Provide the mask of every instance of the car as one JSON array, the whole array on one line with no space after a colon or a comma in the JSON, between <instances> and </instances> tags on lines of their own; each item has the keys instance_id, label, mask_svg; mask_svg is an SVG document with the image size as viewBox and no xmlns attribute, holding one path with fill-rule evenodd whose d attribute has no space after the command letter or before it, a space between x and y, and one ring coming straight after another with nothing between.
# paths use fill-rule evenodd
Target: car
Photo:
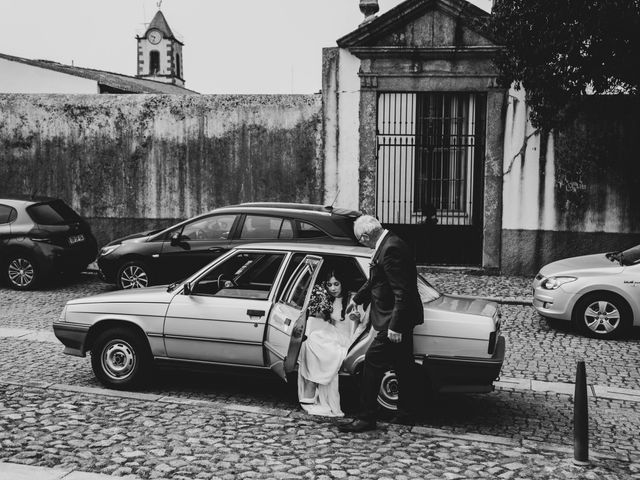
<instances>
[{"instance_id":1,"label":"car","mask_svg":"<svg viewBox=\"0 0 640 480\"><path fill-rule=\"evenodd\" d=\"M58 320L53 323L54 333L64 346L64 353L82 357L90 352L93 372L102 384L113 389L137 389L149 381L151 367L163 365L177 365L189 368L204 365L271 371L286 380L297 369L297 359L307 319L307 310L313 286L325 270L340 264L346 289L354 291L364 284L368 276L372 250L360 246L290 243L262 243L235 247L185 280L170 285L108 292L67 302ZM505 352L505 340L501 333L501 312L497 303L485 299L441 294L419 275L418 288L424 307L425 323L414 328L414 351L416 364L428 389L435 392L490 392L503 364ZM343 376L358 377L362 369L365 352L376 334L369 325L350 347L340 371ZM397 380L393 371L387 371L382 379L378 401L380 405L391 410L397 406Z\"/></svg>"},{"instance_id":2,"label":"car","mask_svg":"<svg viewBox=\"0 0 640 480\"><path fill-rule=\"evenodd\" d=\"M73 275L83 271L95 259L97 252L97 243L88 223L61 199L45 197L13 196L9 198L0 198L0 263L5 283L13 289L26 290L35 288L56 274L64 274Z\"/></svg>"},{"instance_id":3,"label":"car","mask_svg":"<svg viewBox=\"0 0 640 480\"><path fill-rule=\"evenodd\" d=\"M237 245L258 242L291 241L309 242L316 241L331 244L358 245L353 233L353 222L361 212L328 206L304 204L255 202L219 208L205 214L194 217L162 230L143 232L112 241L100 250L97 261L101 278L121 289L137 288L177 281L186 277Z\"/></svg>"},{"instance_id":4,"label":"car","mask_svg":"<svg viewBox=\"0 0 640 480\"><path fill-rule=\"evenodd\" d=\"M568 258L551 263L543 267L535 277L533 284L533 306L544 317L572 322L578 331L590 337L606 339L619 338L628 333L632 327L640 325L640 244L623 251L602 253Z\"/></svg>"}]
</instances>

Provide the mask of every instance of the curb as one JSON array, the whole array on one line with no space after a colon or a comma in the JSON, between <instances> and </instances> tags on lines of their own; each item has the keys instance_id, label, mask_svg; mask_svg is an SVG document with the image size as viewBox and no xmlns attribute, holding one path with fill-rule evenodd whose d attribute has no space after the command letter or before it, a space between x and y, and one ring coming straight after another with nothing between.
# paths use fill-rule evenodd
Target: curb
<instances>
[{"instance_id":1,"label":"curb","mask_svg":"<svg viewBox=\"0 0 640 480\"><path fill-rule=\"evenodd\" d=\"M0 378L0 384L9 385L20 387L69 392L84 395L107 396L149 402L158 402L199 407L205 407L209 409L296 419L304 419L325 424L336 424L335 418L310 416L302 411L237 404L222 401L196 400L171 395L151 394L113 390L101 388L76 386L43 382L19 382ZM420 426L406 426L385 422L379 424L395 429L405 429L415 434L447 439L454 439L471 442L507 446L521 447L571 455L573 454L573 447L562 445L523 439L516 440L508 437L468 433L456 433L442 429ZM593 458L617 460L632 463L632 454L608 454L591 450L589 455ZM53 479L60 478L71 480L66 477L53 477Z\"/></svg>"}]
</instances>

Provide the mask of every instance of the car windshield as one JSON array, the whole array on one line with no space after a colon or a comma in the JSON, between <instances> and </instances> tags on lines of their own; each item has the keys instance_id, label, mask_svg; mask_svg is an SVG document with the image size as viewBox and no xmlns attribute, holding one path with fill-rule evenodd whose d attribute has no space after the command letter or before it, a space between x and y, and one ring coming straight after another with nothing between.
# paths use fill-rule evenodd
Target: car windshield
<instances>
[{"instance_id":1,"label":"car windshield","mask_svg":"<svg viewBox=\"0 0 640 480\"><path fill-rule=\"evenodd\" d=\"M418 283L417 281L419 295L423 303L428 303L441 297L440 293L425 279L425 278L418 274Z\"/></svg>"},{"instance_id":2,"label":"car windshield","mask_svg":"<svg viewBox=\"0 0 640 480\"><path fill-rule=\"evenodd\" d=\"M35 223L42 225L61 225L76 222L80 220L80 216L61 200L54 200L54 201L32 205L26 209Z\"/></svg>"},{"instance_id":3,"label":"car windshield","mask_svg":"<svg viewBox=\"0 0 640 480\"><path fill-rule=\"evenodd\" d=\"M640 263L640 245L637 245L629 249L620 252L620 261L622 265L634 265Z\"/></svg>"}]
</instances>

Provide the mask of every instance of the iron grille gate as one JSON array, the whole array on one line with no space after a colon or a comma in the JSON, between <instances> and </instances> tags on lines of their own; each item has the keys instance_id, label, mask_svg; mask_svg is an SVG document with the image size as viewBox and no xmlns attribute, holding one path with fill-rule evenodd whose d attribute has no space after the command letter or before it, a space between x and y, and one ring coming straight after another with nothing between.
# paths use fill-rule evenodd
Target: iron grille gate
<instances>
[{"instance_id":1,"label":"iron grille gate","mask_svg":"<svg viewBox=\"0 0 640 480\"><path fill-rule=\"evenodd\" d=\"M422 93L381 93L378 98L378 147L376 193L376 212L379 219L414 245L417 259L422 262L456 264L479 264L481 260L482 238L482 170L484 163L484 123L486 96L478 93L455 93L426 92Z\"/></svg>"}]
</instances>

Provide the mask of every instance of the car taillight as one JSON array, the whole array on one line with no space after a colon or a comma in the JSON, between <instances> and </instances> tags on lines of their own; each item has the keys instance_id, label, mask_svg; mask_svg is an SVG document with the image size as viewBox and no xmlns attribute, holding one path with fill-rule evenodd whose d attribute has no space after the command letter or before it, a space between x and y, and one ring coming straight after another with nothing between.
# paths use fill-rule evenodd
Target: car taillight
<instances>
[{"instance_id":1,"label":"car taillight","mask_svg":"<svg viewBox=\"0 0 640 480\"><path fill-rule=\"evenodd\" d=\"M494 315L495 325L495 330L490 334L489 341L488 350L488 354L492 355L495 351L500 331L501 323L501 312L498 307Z\"/></svg>"}]
</instances>

